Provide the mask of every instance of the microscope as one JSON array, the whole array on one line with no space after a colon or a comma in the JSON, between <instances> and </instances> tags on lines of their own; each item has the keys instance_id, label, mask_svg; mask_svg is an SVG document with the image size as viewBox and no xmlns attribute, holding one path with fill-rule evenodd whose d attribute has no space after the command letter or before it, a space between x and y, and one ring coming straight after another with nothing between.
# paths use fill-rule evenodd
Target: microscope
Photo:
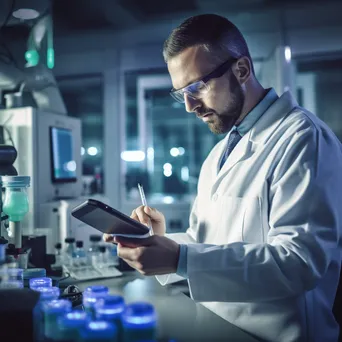
<instances>
[{"instance_id":1,"label":"microscope","mask_svg":"<svg viewBox=\"0 0 342 342\"><path fill-rule=\"evenodd\" d=\"M0 184L1 188L0 207L1 222L0 229L0 243L7 257L10 261L17 262L20 268L27 268L28 258L28 254L22 247L22 240L21 221L29 210L29 206L27 194L27 189L30 185L30 176L18 176L17 172L13 164L17 157L17 152L14 146L1 144L0 147ZM6 249L3 245L7 245Z\"/></svg>"}]
</instances>

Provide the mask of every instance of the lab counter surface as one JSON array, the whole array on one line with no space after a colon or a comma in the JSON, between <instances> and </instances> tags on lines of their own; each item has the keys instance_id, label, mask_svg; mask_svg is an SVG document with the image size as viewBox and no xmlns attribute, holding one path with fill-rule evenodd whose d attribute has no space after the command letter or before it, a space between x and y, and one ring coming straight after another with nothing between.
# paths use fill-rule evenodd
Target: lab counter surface
<instances>
[{"instance_id":1,"label":"lab counter surface","mask_svg":"<svg viewBox=\"0 0 342 342\"><path fill-rule=\"evenodd\" d=\"M121 277L84 282L75 282L70 279L66 282L64 280L62 287L70 284L74 284L82 291L87 287L93 285L104 285L109 287L111 294L118 294L122 295L127 303L135 301L147 301L154 305L158 316L158 341L175 341L179 342L194 341L205 341L254 342L259 341L247 333L230 323L224 320L200 304L196 303L182 292L185 288L175 284L173 285L161 286L155 277L147 277L141 276L138 272L130 271L125 273Z\"/></svg>"}]
</instances>

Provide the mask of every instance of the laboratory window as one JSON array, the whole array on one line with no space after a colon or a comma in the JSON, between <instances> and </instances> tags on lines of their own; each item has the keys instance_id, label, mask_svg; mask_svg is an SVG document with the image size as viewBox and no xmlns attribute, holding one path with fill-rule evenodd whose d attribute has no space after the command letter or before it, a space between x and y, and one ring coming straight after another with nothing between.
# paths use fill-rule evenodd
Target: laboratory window
<instances>
[{"instance_id":1,"label":"laboratory window","mask_svg":"<svg viewBox=\"0 0 342 342\"><path fill-rule=\"evenodd\" d=\"M297 83L297 97L299 104L310 110L322 120L331 128L338 138L342 141L342 104L341 100L342 88L342 56L338 55L327 55L308 59L304 57L300 58L296 62L297 75L296 79Z\"/></svg>"},{"instance_id":2,"label":"laboratory window","mask_svg":"<svg viewBox=\"0 0 342 342\"><path fill-rule=\"evenodd\" d=\"M125 84L126 132L125 145L121 155L125 179L125 200L136 200L139 195L137 191L137 183L142 183L148 199L154 202L171 203L176 201L192 199L196 192L201 165L214 145L224 136L215 136L209 129L205 123L198 119L194 113L187 113L183 103L176 102L169 94L172 84L166 69L140 72L126 72L125 77Z\"/></svg>"}]
</instances>

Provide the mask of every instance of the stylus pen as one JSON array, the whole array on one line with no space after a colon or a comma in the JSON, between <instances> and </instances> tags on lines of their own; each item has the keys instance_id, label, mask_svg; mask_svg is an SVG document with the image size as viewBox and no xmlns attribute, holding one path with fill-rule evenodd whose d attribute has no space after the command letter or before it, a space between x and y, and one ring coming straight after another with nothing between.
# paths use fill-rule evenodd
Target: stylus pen
<instances>
[{"instance_id":1,"label":"stylus pen","mask_svg":"<svg viewBox=\"0 0 342 342\"><path fill-rule=\"evenodd\" d=\"M144 191L142 185L141 186L138 182L138 187L142 203L144 206L148 206L147 203L147 202ZM148 226L150 230L150 235L153 235L153 231L151 221L149 217L148 222Z\"/></svg>"}]
</instances>

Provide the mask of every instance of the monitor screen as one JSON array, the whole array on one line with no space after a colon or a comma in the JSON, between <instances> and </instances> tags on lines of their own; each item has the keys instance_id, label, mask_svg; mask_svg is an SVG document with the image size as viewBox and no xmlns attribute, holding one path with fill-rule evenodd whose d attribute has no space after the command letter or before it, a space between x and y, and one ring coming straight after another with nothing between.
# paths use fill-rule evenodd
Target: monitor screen
<instances>
[{"instance_id":1,"label":"monitor screen","mask_svg":"<svg viewBox=\"0 0 342 342\"><path fill-rule=\"evenodd\" d=\"M52 174L52 182L76 182L76 164L73 153L73 140L72 131L67 129L54 127L50 127L51 154Z\"/></svg>"}]
</instances>

